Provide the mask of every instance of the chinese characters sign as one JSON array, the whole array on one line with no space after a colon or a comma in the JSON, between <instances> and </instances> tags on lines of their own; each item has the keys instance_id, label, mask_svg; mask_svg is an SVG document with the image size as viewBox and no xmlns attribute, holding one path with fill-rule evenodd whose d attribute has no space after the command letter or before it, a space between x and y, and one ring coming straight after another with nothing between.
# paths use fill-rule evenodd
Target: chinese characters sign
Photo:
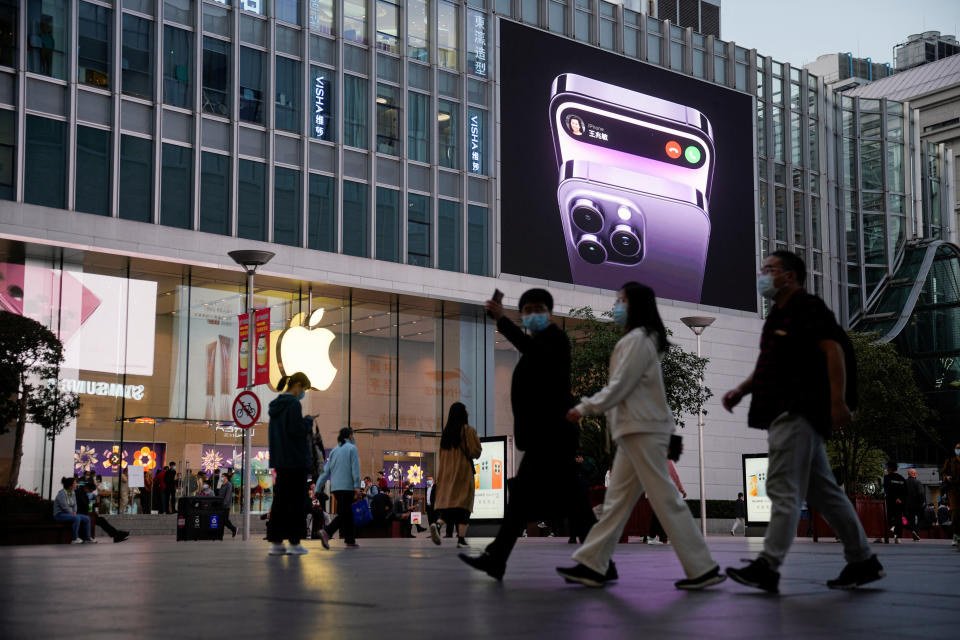
<instances>
[{"instance_id":1,"label":"chinese characters sign","mask_svg":"<svg viewBox=\"0 0 960 640\"><path fill-rule=\"evenodd\" d=\"M468 110L468 129L467 134L469 142L469 169L471 173L485 173L484 134L486 116L485 111L471 107Z\"/></svg>"},{"instance_id":2,"label":"chinese characters sign","mask_svg":"<svg viewBox=\"0 0 960 640\"><path fill-rule=\"evenodd\" d=\"M262 309L254 312L254 332L251 349L251 337L249 333L249 314L239 314L239 350L237 388L244 388L251 384L256 385L269 383L269 372L270 350L269 338L270 328L270 309ZM255 357L255 363L252 374L250 370L251 358L252 353Z\"/></svg>"},{"instance_id":3,"label":"chinese characters sign","mask_svg":"<svg viewBox=\"0 0 960 640\"><path fill-rule=\"evenodd\" d=\"M478 76L487 77L487 62L486 17L483 13L472 10L468 11L468 32L470 36L468 40L468 70Z\"/></svg>"},{"instance_id":4,"label":"chinese characters sign","mask_svg":"<svg viewBox=\"0 0 960 640\"><path fill-rule=\"evenodd\" d=\"M326 132L328 121L328 96L327 81L324 74L319 74L314 77L313 94L313 117L312 126L313 136L320 139L327 139Z\"/></svg>"}]
</instances>

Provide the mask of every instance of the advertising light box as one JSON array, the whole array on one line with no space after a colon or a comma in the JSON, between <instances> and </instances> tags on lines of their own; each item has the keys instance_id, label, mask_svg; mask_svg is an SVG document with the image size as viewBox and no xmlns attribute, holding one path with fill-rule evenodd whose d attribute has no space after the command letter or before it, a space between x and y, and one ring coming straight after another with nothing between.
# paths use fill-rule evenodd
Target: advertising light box
<instances>
[{"instance_id":1,"label":"advertising light box","mask_svg":"<svg viewBox=\"0 0 960 640\"><path fill-rule=\"evenodd\" d=\"M500 24L501 184L502 272L613 290L632 280L650 285L659 297L755 312L754 97L501 19Z\"/></svg>"},{"instance_id":2,"label":"advertising light box","mask_svg":"<svg viewBox=\"0 0 960 640\"><path fill-rule=\"evenodd\" d=\"M768 454L743 454L743 477L746 513L746 525L766 524L770 522L771 502L767 496L766 487L766 481L768 465Z\"/></svg>"},{"instance_id":3,"label":"advertising light box","mask_svg":"<svg viewBox=\"0 0 960 640\"><path fill-rule=\"evenodd\" d=\"M474 508L470 520L499 520L504 517L506 494L506 437L501 437L481 438L482 453L480 457L474 461L476 473L474 477L475 489Z\"/></svg>"}]
</instances>

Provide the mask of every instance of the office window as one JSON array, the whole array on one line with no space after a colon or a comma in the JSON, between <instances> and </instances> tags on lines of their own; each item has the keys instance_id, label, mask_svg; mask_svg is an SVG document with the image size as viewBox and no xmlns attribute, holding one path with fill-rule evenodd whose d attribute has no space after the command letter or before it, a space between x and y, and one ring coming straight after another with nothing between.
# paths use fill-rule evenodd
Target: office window
<instances>
[{"instance_id":1,"label":"office window","mask_svg":"<svg viewBox=\"0 0 960 640\"><path fill-rule=\"evenodd\" d=\"M29 151L24 157L24 201L33 204L62 209L66 207L66 123L60 121L27 114L24 143Z\"/></svg>"},{"instance_id":2,"label":"office window","mask_svg":"<svg viewBox=\"0 0 960 640\"><path fill-rule=\"evenodd\" d=\"M408 151L410 159L422 162L430 162L432 119L430 113L430 102L431 96L424 94L417 93L410 91L408 95Z\"/></svg>"},{"instance_id":3,"label":"office window","mask_svg":"<svg viewBox=\"0 0 960 640\"><path fill-rule=\"evenodd\" d=\"M353 181L343 180L343 254L361 257L369 257L370 252L369 241L369 196L368 185Z\"/></svg>"},{"instance_id":4,"label":"office window","mask_svg":"<svg viewBox=\"0 0 960 640\"><path fill-rule=\"evenodd\" d=\"M661 64L661 48L662 44L661 31L661 24L657 19L647 17L647 60L652 63L657 64Z\"/></svg>"},{"instance_id":5,"label":"office window","mask_svg":"<svg viewBox=\"0 0 960 640\"><path fill-rule=\"evenodd\" d=\"M439 161L440 166L455 169L459 169L459 152L458 148L459 132L459 104L445 100L439 100L438 109L438 127Z\"/></svg>"},{"instance_id":6,"label":"office window","mask_svg":"<svg viewBox=\"0 0 960 640\"><path fill-rule=\"evenodd\" d=\"M193 152L192 148L169 144L162 144L162 151L160 209L160 222L165 225L187 229L192 228L192 205L193 185L192 181L193 171Z\"/></svg>"},{"instance_id":7,"label":"office window","mask_svg":"<svg viewBox=\"0 0 960 640\"><path fill-rule=\"evenodd\" d=\"M11 67L16 67L19 59L18 54L18 37L19 33L18 0L0 0L0 47L0 65Z\"/></svg>"},{"instance_id":8,"label":"office window","mask_svg":"<svg viewBox=\"0 0 960 640\"><path fill-rule=\"evenodd\" d=\"M508 17L512 17L512 0L494 0L494 6L497 14Z\"/></svg>"},{"instance_id":9,"label":"office window","mask_svg":"<svg viewBox=\"0 0 960 640\"><path fill-rule=\"evenodd\" d=\"M230 87L231 59L231 48L230 43L214 38L206 36L203 39L203 83L202 108L203 112L223 116L229 116L231 112L231 102L229 94Z\"/></svg>"},{"instance_id":10,"label":"office window","mask_svg":"<svg viewBox=\"0 0 960 640\"><path fill-rule=\"evenodd\" d=\"M427 63L429 59L428 52L428 13L426 0L409 0L407 4L407 54L412 59Z\"/></svg>"},{"instance_id":11,"label":"office window","mask_svg":"<svg viewBox=\"0 0 960 640\"><path fill-rule=\"evenodd\" d=\"M66 80L67 60L66 51L69 41L69 28L70 20L68 0L28 0L27 5L27 44L28 70L62 80Z\"/></svg>"},{"instance_id":12,"label":"office window","mask_svg":"<svg viewBox=\"0 0 960 640\"><path fill-rule=\"evenodd\" d=\"M366 149L368 145L368 110L367 79L345 74L344 79L343 104L343 140L345 145Z\"/></svg>"},{"instance_id":13,"label":"office window","mask_svg":"<svg viewBox=\"0 0 960 640\"><path fill-rule=\"evenodd\" d=\"M431 236L431 197L424 195L410 193L408 197L407 220L407 264L427 267L431 266L432 243Z\"/></svg>"},{"instance_id":14,"label":"office window","mask_svg":"<svg viewBox=\"0 0 960 640\"><path fill-rule=\"evenodd\" d=\"M566 12L567 10L566 3L555 0L548 1L548 28L555 33L564 35L566 26Z\"/></svg>"},{"instance_id":15,"label":"office window","mask_svg":"<svg viewBox=\"0 0 960 640\"><path fill-rule=\"evenodd\" d=\"M119 218L145 222L153 222L153 142L149 139L126 135L121 135L119 178Z\"/></svg>"},{"instance_id":16,"label":"office window","mask_svg":"<svg viewBox=\"0 0 960 640\"><path fill-rule=\"evenodd\" d=\"M521 6L520 10L522 21L532 25L538 25L538 0L520 0Z\"/></svg>"},{"instance_id":17,"label":"office window","mask_svg":"<svg viewBox=\"0 0 960 640\"><path fill-rule=\"evenodd\" d=\"M362 44L366 44L367 40L366 35L366 0L344 0L343 4L344 18L344 40Z\"/></svg>"},{"instance_id":18,"label":"office window","mask_svg":"<svg viewBox=\"0 0 960 640\"><path fill-rule=\"evenodd\" d=\"M487 115L485 110L469 107L468 112L467 134L468 138L468 169L471 173L486 174L488 161L486 140L487 136Z\"/></svg>"},{"instance_id":19,"label":"office window","mask_svg":"<svg viewBox=\"0 0 960 640\"><path fill-rule=\"evenodd\" d=\"M467 21L467 71L481 77L487 77L488 71L487 17L483 12L469 9Z\"/></svg>"},{"instance_id":20,"label":"office window","mask_svg":"<svg viewBox=\"0 0 960 640\"><path fill-rule=\"evenodd\" d=\"M191 71L192 45L193 34L188 31L165 25L164 30L164 50L163 54L164 76L164 102L179 107L192 108L193 101Z\"/></svg>"},{"instance_id":21,"label":"office window","mask_svg":"<svg viewBox=\"0 0 960 640\"><path fill-rule=\"evenodd\" d=\"M275 0L275 11L277 20L280 20L292 24L300 25L300 0Z\"/></svg>"},{"instance_id":22,"label":"office window","mask_svg":"<svg viewBox=\"0 0 960 640\"><path fill-rule=\"evenodd\" d=\"M301 246L301 206L300 202L301 182L301 176L300 171L282 167L275 167L274 200L274 243L294 246Z\"/></svg>"},{"instance_id":23,"label":"office window","mask_svg":"<svg viewBox=\"0 0 960 640\"><path fill-rule=\"evenodd\" d=\"M239 82L240 102L239 109L240 119L252 123L264 124L265 120L263 105L264 92L267 84L265 74L264 53L257 50L240 46Z\"/></svg>"},{"instance_id":24,"label":"office window","mask_svg":"<svg viewBox=\"0 0 960 640\"><path fill-rule=\"evenodd\" d=\"M297 60L276 56L275 98L275 128L296 132L302 132L302 122L300 114L301 104L301 93L300 89L302 82L300 64Z\"/></svg>"},{"instance_id":25,"label":"office window","mask_svg":"<svg viewBox=\"0 0 960 640\"><path fill-rule=\"evenodd\" d=\"M576 8L574 15L574 30L575 38L583 42L591 42L591 37L592 23L593 17L590 11L590 0L575 0Z\"/></svg>"},{"instance_id":26,"label":"office window","mask_svg":"<svg viewBox=\"0 0 960 640\"><path fill-rule=\"evenodd\" d=\"M266 241L267 184L266 175L266 164L240 158L238 168L238 184L237 193L238 237L253 240Z\"/></svg>"},{"instance_id":27,"label":"office window","mask_svg":"<svg viewBox=\"0 0 960 640\"><path fill-rule=\"evenodd\" d=\"M126 94L152 100L154 96L152 75L153 61L153 22L130 14L122 14L122 90Z\"/></svg>"},{"instance_id":28,"label":"office window","mask_svg":"<svg viewBox=\"0 0 960 640\"><path fill-rule=\"evenodd\" d=\"M335 127L336 121L334 108L336 104L336 94L334 90L336 75L334 71L312 65L310 91L308 105L308 121L309 135L314 138L329 141L335 141Z\"/></svg>"},{"instance_id":29,"label":"office window","mask_svg":"<svg viewBox=\"0 0 960 640\"><path fill-rule=\"evenodd\" d=\"M400 262L400 191L383 187L377 187L376 192L377 203L376 208L376 259L385 261Z\"/></svg>"},{"instance_id":30,"label":"office window","mask_svg":"<svg viewBox=\"0 0 960 640\"><path fill-rule=\"evenodd\" d=\"M164 19L168 21L173 21L185 25L193 25L193 20L192 5L194 4L193 0L164 0Z\"/></svg>"},{"instance_id":31,"label":"office window","mask_svg":"<svg viewBox=\"0 0 960 640\"><path fill-rule=\"evenodd\" d=\"M16 152L16 113L11 110L0 110L0 199L9 200L14 200L16 196L15 190L16 180L15 162Z\"/></svg>"},{"instance_id":32,"label":"office window","mask_svg":"<svg viewBox=\"0 0 960 640\"><path fill-rule=\"evenodd\" d=\"M440 66L452 69L457 69L457 46L458 6L444 0L439 0L438 9L438 62Z\"/></svg>"},{"instance_id":33,"label":"office window","mask_svg":"<svg viewBox=\"0 0 960 640\"><path fill-rule=\"evenodd\" d=\"M335 34L334 23L334 0L311 0L308 4L310 17L309 22L309 27L311 31L324 34L331 35Z\"/></svg>"},{"instance_id":34,"label":"office window","mask_svg":"<svg viewBox=\"0 0 960 640\"><path fill-rule=\"evenodd\" d=\"M111 216L111 199L112 191L110 183L112 149L110 131L77 125L76 153L75 210L82 212L107 216Z\"/></svg>"},{"instance_id":35,"label":"office window","mask_svg":"<svg viewBox=\"0 0 960 640\"><path fill-rule=\"evenodd\" d=\"M461 212L460 203L441 199L438 203L438 268L450 271L461 271Z\"/></svg>"},{"instance_id":36,"label":"office window","mask_svg":"<svg viewBox=\"0 0 960 640\"><path fill-rule=\"evenodd\" d=\"M485 206L468 205L468 236L467 240L468 246L468 273L483 276L489 275L489 256L488 211Z\"/></svg>"},{"instance_id":37,"label":"office window","mask_svg":"<svg viewBox=\"0 0 960 640\"><path fill-rule=\"evenodd\" d=\"M377 88L376 108L377 116L377 151L393 155L400 155L400 126L401 110L400 106L401 92L399 88L378 83Z\"/></svg>"},{"instance_id":38,"label":"office window","mask_svg":"<svg viewBox=\"0 0 960 640\"><path fill-rule=\"evenodd\" d=\"M380 50L399 54L399 30L400 10L398 4L389 0L376 0L376 48Z\"/></svg>"},{"instance_id":39,"label":"office window","mask_svg":"<svg viewBox=\"0 0 960 640\"><path fill-rule=\"evenodd\" d=\"M308 248L332 252L337 252L335 180L333 177L317 174L309 174L309 199Z\"/></svg>"},{"instance_id":40,"label":"office window","mask_svg":"<svg viewBox=\"0 0 960 640\"><path fill-rule=\"evenodd\" d=\"M113 13L111 9L86 2L80 2L78 6L77 81L82 84L106 88L110 87L111 36L113 28Z\"/></svg>"},{"instance_id":41,"label":"office window","mask_svg":"<svg viewBox=\"0 0 960 640\"><path fill-rule=\"evenodd\" d=\"M232 188L230 171L231 163L230 156L217 154L209 152L201 152L200 222L199 230L204 232L230 235L230 196Z\"/></svg>"}]
</instances>

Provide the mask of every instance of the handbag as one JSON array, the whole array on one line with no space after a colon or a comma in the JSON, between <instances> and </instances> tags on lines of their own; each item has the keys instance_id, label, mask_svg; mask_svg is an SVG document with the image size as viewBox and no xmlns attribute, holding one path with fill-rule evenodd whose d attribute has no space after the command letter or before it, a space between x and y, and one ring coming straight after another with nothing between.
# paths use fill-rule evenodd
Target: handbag
<instances>
[{"instance_id":1,"label":"handbag","mask_svg":"<svg viewBox=\"0 0 960 640\"><path fill-rule=\"evenodd\" d=\"M670 438L668 449L667 458L677 463L683 451L683 446L682 437L674 434Z\"/></svg>"},{"instance_id":2,"label":"handbag","mask_svg":"<svg viewBox=\"0 0 960 640\"><path fill-rule=\"evenodd\" d=\"M370 523L373 519L370 508L366 500L362 499L352 504L352 509L355 526L360 527Z\"/></svg>"}]
</instances>

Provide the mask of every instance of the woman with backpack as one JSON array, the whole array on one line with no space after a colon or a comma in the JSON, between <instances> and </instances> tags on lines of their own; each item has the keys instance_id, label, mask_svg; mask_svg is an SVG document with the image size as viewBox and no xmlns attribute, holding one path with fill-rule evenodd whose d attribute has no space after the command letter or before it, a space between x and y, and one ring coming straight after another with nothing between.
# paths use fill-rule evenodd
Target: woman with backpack
<instances>
[{"instance_id":1,"label":"woman with backpack","mask_svg":"<svg viewBox=\"0 0 960 640\"><path fill-rule=\"evenodd\" d=\"M474 428L468 424L468 415L464 403L457 402L451 405L447 421L441 436L437 478L434 501L434 509L440 514L436 521L430 525L431 540L437 545L441 544L440 529L445 523L456 524L458 532L458 548L468 546L465 537L473 507L475 490L475 469L473 461L481 455L481 443Z\"/></svg>"}]
</instances>

